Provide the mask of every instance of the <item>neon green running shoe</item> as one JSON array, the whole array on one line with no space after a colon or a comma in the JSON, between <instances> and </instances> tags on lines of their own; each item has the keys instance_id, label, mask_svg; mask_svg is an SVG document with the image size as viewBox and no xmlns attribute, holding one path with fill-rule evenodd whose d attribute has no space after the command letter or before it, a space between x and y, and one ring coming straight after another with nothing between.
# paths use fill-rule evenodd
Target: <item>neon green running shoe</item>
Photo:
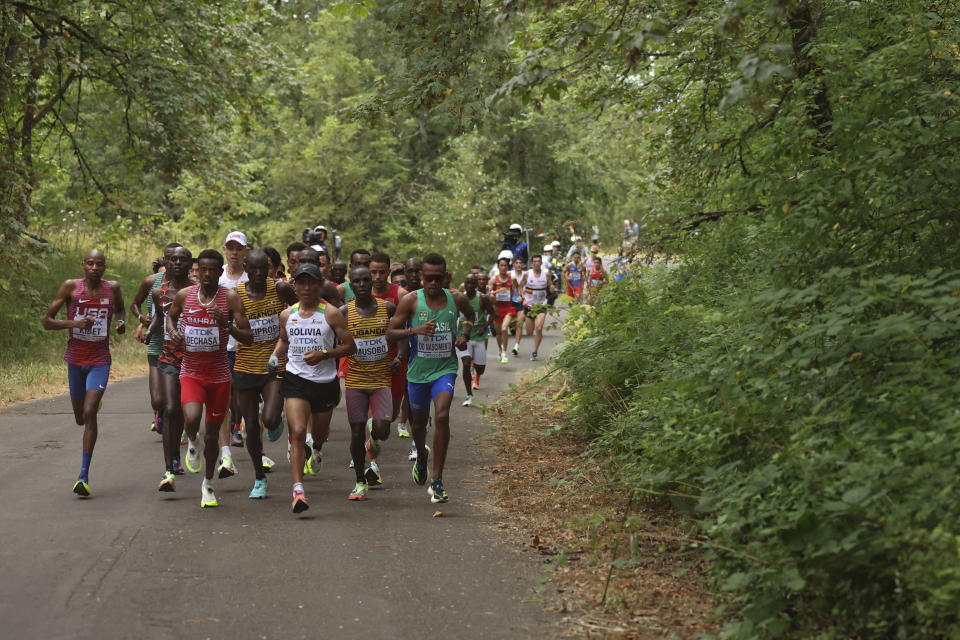
<instances>
[{"instance_id":1,"label":"neon green running shoe","mask_svg":"<svg viewBox=\"0 0 960 640\"><path fill-rule=\"evenodd\" d=\"M201 471L203 459L198 448L188 443L187 454L184 461L186 469L192 473L198 473Z\"/></svg>"},{"instance_id":2,"label":"neon green running shoe","mask_svg":"<svg viewBox=\"0 0 960 640\"><path fill-rule=\"evenodd\" d=\"M202 486L201 508L214 508L219 506L217 499L212 486Z\"/></svg>"},{"instance_id":3,"label":"neon green running shoe","mask_svg":"<svg viewBox=\"0 0 960 640\"><path fill-rule=\"evenodd\" d=\"M366 499L367 491L368 487L367 483L357 482L354 488L347 498L351 500L361 501Z\"/></svg>"},{"instance_id":4,"label":"neon green running shoe","mask_svg":"<svg viewBox=\"0 0 960 640\"><path fill-rule=\"evenodd\" d=\"M90 488L88 482L86 478L79 478L76 482L73 487L73 492L81 497L89 497L91 494Z\"/></svg>"}]
</instances>

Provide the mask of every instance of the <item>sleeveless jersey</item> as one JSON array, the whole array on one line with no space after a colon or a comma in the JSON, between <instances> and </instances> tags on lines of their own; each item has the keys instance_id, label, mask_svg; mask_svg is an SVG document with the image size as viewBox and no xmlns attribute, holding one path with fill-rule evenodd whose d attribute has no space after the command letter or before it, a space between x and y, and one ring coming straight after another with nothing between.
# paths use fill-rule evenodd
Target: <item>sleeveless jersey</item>
<instances>
[{"instance_id":1,"label":"sleeveless jersey","mask_svg":"<svg viewBox=\"0 0 960 640\"><path fill-rule=\"evenodd\" d=\"M321 303L313 314L307 318L302 316L298 305L292 308L285 326L289 343L287 355L286 372L294 374L307 380L319 383L333 381L336 377L336 360L330 358L322 360L315 365L309 365L304 360L304 355L309 351L333 348L336 337L334 332L327 322L325 316L325 304Z\"/></svg>"},{"instance_id":2,"label":"sleeveless jersey","mask_svg":"<svg viewBox=\"0 0 960 640\"><path fill-rule=\"evenodd\" d=\"M454 349L458 311L452 294L447 290L443 290L446 300L445 308L438 310L431 309L426 303L424 290L417 290L417 301L416 310L410 324L411 327L417 327L431 320L437 321L434 336L410 335L410 353L407 380L414 383L431 382L446 374L459 372L459 363Z\"/></svg>"},{"instance_id":3,"label":"sleeveless jersey","mask_svg":"<svg viewBox=\"0 0 960 640\"><path fill-rule=\"evenodd\" d=\"M153 308L153 298L152 293L162 286L164 273L161 272L156 274L150 291L146 297L148 315L153 315L155 311ZM152 335L147 347L147 355L158 355L162 352L163 336L161 333L157 332Z\"/></svg>"},{"instance_id":4,"label":"sleeveless jersey","mask_svg":"<svg viewBox=\"0 0 960 640\"><path fill-rule=\"evenodd\" d=\"M592 289L596 289L600 288L603 284L603 277L605 272L591 268L589 275L589 287Z\"/></svg>"},{"instance_id":5,"label":"sleeveless jersey","mask_svg":"<svg viewBox=\"0 0 960 640\"><path fill-rule=\"evenodd\" d=\"M248 282L241 282L238 286L237 290L253 333L253 341L251 345L238 344L234 371L251 374L268 374L267 363L279 338L280 332L279 315L285 307L277 294L275 281L271 278L267 278L264 299L253 301L247 292Z\"/></svg>"},{"instance_id":6,"label":"sleeveless jersey","mask_svg":"<svg viewBox=\"0 0 960 640\"><path fill-rule=\"evenodd\" d=\"M199 302L198 294L200 285L195 283L189 287L179 321L183 339L184 349L180 377L194 378L210 383L230 382L231 375L227 353L227 345L228 329L220 328L213 316L208 312L208 307ZM215 305L224 315L229 317L229 309L227 303L227 289L219 285L213 302L209 306Z\"/></svg>"},{"instance_id":7,"label":"sleeveless jersey","mask_svg":"<svg viewBox=\"0 0 960 640\"><path fill-rule=\"evenodd\" d=\"M163 317L163 332L158 332L162 340L162 349L159 359L160 362L177 367L181 367L184 349L183 344L175 345L170 341L170 337L166 325L166 318L170 307L175 297L176 293L170 291L170 287L169 282L164 282L160 288L160 308L155 311ZM178 322L178 330L182 330L182 324Z\"/></svg>"},{"instance_id":8,"label":"sleeveless jersey","mask_svg":"<svg viewBox=\"0 0 960 640\"><path fill-rule=\"evenodd\" d=\"M573 287L578 287L581 283L581 272L579 267L573 263L569 264L568 280L568 284Z\"/></svg>"},{"instance_id":9,"label":"sleeveless jersey","mask_svg":"<svg viewBox=\"0 0 960 640\"><path fill-rule=\"evenodd\" d=\"M112 361L109 349L109 331L113 313L113 298L110 283L101 279L101 290L96 298L89 296L85 290L84 280L79 278L67 312L69 320L80 320L88 317L93 319L93 326L89 329L71 328L64 359L68 364L79 365L110 365Z\"/></svg>"},{"instance_id":10,"label":"sleeveless jersey","mask_svg":"<svg viewBox=\"0 0 960 640\"><path fill-rule=\"evenodd\" d=\"M227 273L227 265L224 265L220 276L218 280L218 284L229 289L237 290L238 287L241 282L247 282L249 277L245 270L243 271L239 278L235 279L230 278ZM227 350L235 352L237 349L239 344L233 336L228 336Z\"/></svg>"},{"instance_id":11,"label":"sleeveless jersey","mask_svg":"<svg viewBox=\"0 0 960 640\"><path fill-rule=\"evenodd\" d=\"M514 269L509 272L511 278L514 282L516 287L512 298L512 302L520 302L521 285L522 287L520 280L525 276L525 272L522 272L518 275Z\"/></svg>"},{"instance_id":12,"label":"sleeveless jersey","mask_svg":"<svg viewBox=\"0 0 960 640\"><path fill-rule=\"evenodd\" d=\"M499 273L493 278L491 287L493 296L495 301L498 305L504 305L511 302L512 276L508 276L506 280L501 280Z\"/></svg>"},{"instance_id":13,"label":"sleeveless jersey","mask_svg":"<svg viewBox=\"0 0 960 640\"><path fill-rule=\"evenodd\" d=\"M343 284L344 290L343 300L345 304L346 303L354 299L355 299L355 295L349 282L345 281Z\"/></svg>"},{"instance_id":14,"label":"sleeveless jersey","mask_svg":"<svg viewBox=\"0 0 960 640\"><path fill-rule=\"evenodd\" d=\"M547 270L541 269L540 276L536 276L535 271L531 269L527 272L526 279L526 283L524 289L524 303L528 306L547 304L548 282L549 275Z\"/></svg>"},{"instance_id":15,"label":"sleeveless jersey","mask_svg":"<svg viewBox=\"0 0 960 640\"><path fill-rule=\"evenodd\" d=\"M482 294L477 292L472 299L468 297L469 304L474 311L476 316L474 326L468 338L474 341L484 341L487 337L486 324L488 320L488 312L481 307ZM482 332L480 329L482 326Z\"/></svg>"},{"instance_id":16,"label":"sleeveless jersey","mask_svg":"<svg viewBox=\"0 0 960 640\"><path fill-rule=\"evenodd\" d=\"M374 298L377 304L376 313L371 317L361 317L356 309L356 298L347 303L347 326L356 341L357 352L348 358L348 366L345 381L345 388L364 389L377 389L391 386L392 374L390 367L390 357L386 333L389 323L386 302L381 299Z\"/></svg>"}]
</instances>

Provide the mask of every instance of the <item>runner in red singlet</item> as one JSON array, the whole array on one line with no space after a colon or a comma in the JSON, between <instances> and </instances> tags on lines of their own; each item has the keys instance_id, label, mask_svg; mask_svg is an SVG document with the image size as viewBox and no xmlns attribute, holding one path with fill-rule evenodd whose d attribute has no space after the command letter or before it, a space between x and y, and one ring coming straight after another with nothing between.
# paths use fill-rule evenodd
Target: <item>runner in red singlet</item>
<instances>
[{"instance_id":1,"label":"runner in red singlet","mask_svg":"<svg viewBox=\"0 0 960 640\"><path fill-rule=\"evenodd\" d=\"M84 426L81 470L72 491L82 497L90 496L89 467L98 432L97 415L101 399L108 381L111 359L109 348L109 335L111 319L116 316L115 332L122 335L125 330L125 312L121 290L116 281L102 280L106 267L105 254L95 249L87 252L81 264L85 278L65 280L41 321L45 330L70 330L65 359L67 363L71 401L76 424ZM68 309L66 320L56 320L56 316L65 303Z\"/></svg>"},{"instance_id":2,"label":"runner in red singlet","mask_svg":"<svg viewBox=\"0 0 960 640\"><path fill-rule=\"evenodd\" d=\"M510 323L516 316L517 312L513 302L513 298L517 290L516 282L508 271L510 264L510 258L500 258L497 263L498 273L489 281L488 290L490 295L493 299L497 310L497 325L499 329L496 336L499 349L499 363L504 364L508 363L507 350Z\"/></svg>"},{"instance_id":3,"label":"runner in red singlet","mask_svg":"<svg viewBox=\"0 0 960 640\"><path fill-rule=\"evenodd\" d=\"M212 481L219 452L219 430L229 405L231 373L227 352L227 339L230 335L243 344L252 344L252 332L237 292L217 284L223 268L223 256L218 252L208 248L198 255L199 283L178 292L167 315L166 327L173 345L183 344L184 352L180 373L181 395L185 427L188 439L187 468L194 473L199 472L201 465L198 434L204 406L206 410L204 436L205 477L202 488L201 507L218 507Z\"/></svg>"}]
</instances>

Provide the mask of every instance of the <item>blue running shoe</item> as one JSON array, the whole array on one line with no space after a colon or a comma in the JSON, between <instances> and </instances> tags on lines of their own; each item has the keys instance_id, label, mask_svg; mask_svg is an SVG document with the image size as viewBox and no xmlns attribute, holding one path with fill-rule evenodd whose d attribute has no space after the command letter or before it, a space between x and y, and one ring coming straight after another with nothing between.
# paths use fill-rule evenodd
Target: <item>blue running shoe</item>
<instances>
[{"instance_id":1,"label":"blue running shoe","mask_svg":"<svg viewBox=\"0 0 960 640\"><path fill-rule=\"evenodd\" d=\"M441 480L438 479L433 481L427 490L432 503L444 503L448 501L449 497L444 488Z\"/></svg>"},{"instance_id":2,"label":"blue running shoe","mask_svg":"<svg viewBox=\"0 0 960 640\"><path fill-rule=\"evenodd\" d=\"M267 497L267 487L268 483L266 478L261 479L256 479L253 487L249 495L249 499L263 499Z\"/></svg>"}]
</instances>

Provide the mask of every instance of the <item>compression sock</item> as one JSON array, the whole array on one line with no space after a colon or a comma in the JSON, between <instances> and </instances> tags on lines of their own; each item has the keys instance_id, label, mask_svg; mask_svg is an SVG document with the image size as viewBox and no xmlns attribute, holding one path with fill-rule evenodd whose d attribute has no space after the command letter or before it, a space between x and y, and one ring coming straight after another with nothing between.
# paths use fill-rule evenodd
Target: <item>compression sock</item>
<instances>
[{"instance_id":1,"label":"compression sock","mask_svg":"<svg viewBox=\"0 0 960 640\"><path fill-rule=\"evenodd\" d=\"M232 458L232 455L231 450L229 445L225 445L221 447L221 456L224 457Z\"/></svg>"},{"instance_id":2,"label":"compression sock","mask_svg":"<svg viewBox=\"0 0 960 640\"><path fill-rule=\"evenodd\" d=\"M298 482L293 484L293 492L295 493L299 492L303 492L303 484L300 482Z\"/></svg>"},{"instance_id":3,"label":"compression sock","mask_svg":"<svg viewBox=\"0 0 960 640\"><path fill-rule=\"evenodd\" d=\"M81 468L80 472L79 477L85 480L89 480L89 469L92 456L92 453L88 452L82 452L82 459Z\"/></svg>"}]
</instances>

